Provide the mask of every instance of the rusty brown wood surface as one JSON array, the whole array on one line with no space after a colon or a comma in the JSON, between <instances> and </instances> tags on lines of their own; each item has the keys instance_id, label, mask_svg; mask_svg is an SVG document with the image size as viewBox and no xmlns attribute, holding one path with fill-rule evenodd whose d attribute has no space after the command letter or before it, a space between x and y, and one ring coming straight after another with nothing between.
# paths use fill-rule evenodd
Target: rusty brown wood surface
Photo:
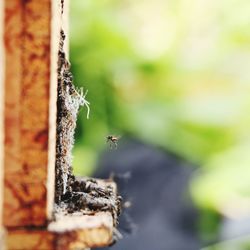
<instances>
[{"instance_id":1,"label":"rusty brown wood surface","mask_svg":"<svg viewBox=\"0 0 250 250\"><path fill-rule=\"evenodd\" d=\"M110 212L99 212L87 214L83 215L82 212L76 212L72 214L65 214L62 212L58 211L56 216L56 220L50 223L48 227L49 231L58 234L62 234L62 236L58 239L57 244L58 249L80 249L90 247L99 247L104 246L112 242L113 232L113 218Z\"/></svg>"},{"instance_id":2,"label":"rusty brown wood surface","mask_svg":"<svg viewBox=\"0 0 250 250\"><path fill-rule=\"evenodd\" d=\"M110 212L102 212L86 215L76 213L57 216L52 223L52 212L54 201L55 131L56 124L57 68L57 56L59 41L59 32L63 22L67 21L67 17L61 17L61 0L5 0L2 8L4 16L3 25L4 47L5 57L3 63L4 74L5 78L4 85L3 117L4 121L4 145L3 178L4 182L3 193L3 236L4 245L0 240L0 249L13 250L75 250L81 248L104 246L111 243L114 228L113 218ZM67 1L63 4L66 8Z\"/></svg>"},{"instance_id":3,"label":"rusty brown wood surface","mask_svg":"<svg viewBox=\"0 0 250 250\"><path fill-rule=\"evenodd\" d=\"M31 230L24 229L20 230L9 230L5 240L7 250L56 250L56 235L45 230L39 229L41 230Z\"/></svg>"},{"instance_id":4,"label":"rusty brown wood surface","mask_svg":"<svg viewBox=\"0 0 250 250\"><path fill-rule=\"evenodd\" d=\"M0 93L0 248L1 246L2 238L1 234L2 222L2 218L3 198L3 161L4 151L3 153L4 147L4 141L3 143L4 138L3 127L4 129L3 122L4 118L3 120L4 96L4 70L5 66L4 61L4 55L3 34L4 21L3 8L3 1L0 1L0 56L0 91L1 89Z\"/></svg>"},{"instance_id":5,"label":"rusty brown wood surface","mask_svg":"<svg viewBox=\"0 0 250 250\"><path fill-rule=\"evenodd\" d=\"M5 238L6 248L9 250L73 250L84 249L90 247L98 247L105 246L112 242L113 224L111 214L103 212L101 212L94 215L89 215L73 214L62 216L56 221L51 223L48 230L45 228L11 229L6 232Z\"/></svg>"},{"instance_id":6,"label":"rusty brown wood surface","mask_svg":"<svg viewBox=\"0 0 250 250\"><path fill-rule=\"evenodd\" d=\"M48 121L50 78L50 38L51 0L38 1L34 0L25 1L19 0L5 0L4 12L5 16L4 23L5 67L5 107L4 114L5 136L4 183L4 201L3 222L5 226L9 227L31 225L45 225L47 217L46 214L46 192L48 149Z\"/></svg>"}]
</instances>

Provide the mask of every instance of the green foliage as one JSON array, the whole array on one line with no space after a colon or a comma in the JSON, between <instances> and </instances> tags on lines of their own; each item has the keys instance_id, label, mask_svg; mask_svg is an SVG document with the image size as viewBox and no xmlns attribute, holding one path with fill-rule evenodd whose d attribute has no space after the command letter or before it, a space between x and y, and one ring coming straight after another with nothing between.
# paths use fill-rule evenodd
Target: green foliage
<instances>
[{"instance_id":1,"label":"green foliage","mask_svg":"<svg viewBox=\"0 0 250 250\"><path fill-rule=\"evenodd\" d=\"M82 112L79 116L74 164L77 174L91 173L97 155L105 146L105 135L110 134L132 134L147 142L159 145L201 166L201 169L191 185L192 193L195 201L200 207L230 216L245 213L244 207L250 197L249 179L250 175L249 142L250 112L250 81L249 72L250 50L250 39L249 18L250 2L246 0L201 1L197 0L185 1L150 1L78 0L71 1L70 48L73 73L77 84L89 90L87 97L91 104L91 112L89 121Z\"/></svg>"},{"instance_id":2,"label":"green foliage","mask_svg":"<svg viewBox=\"0 0 250 250\"><path fill-rule=\"evenodd\" d=\"M199 219L198 227L200 234L200 236L204 243L205 242L213 242L217 241L218 234L220 227L219 229L220 216L215 211L206 209L201 212L201 215Z\"/></svg>"}]
</instances>

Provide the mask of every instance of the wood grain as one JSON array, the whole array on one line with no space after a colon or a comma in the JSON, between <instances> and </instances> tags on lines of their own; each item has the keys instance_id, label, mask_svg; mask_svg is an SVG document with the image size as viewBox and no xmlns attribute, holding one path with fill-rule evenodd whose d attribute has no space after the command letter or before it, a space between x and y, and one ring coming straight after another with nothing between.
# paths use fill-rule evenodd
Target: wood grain
<instances>
[{"instance_id":1,"label":"wood grain","mask_svg":"<svg viewBox=\"0 0 250 250\"><path fill-rule=\"evenodd\" d=\"M6 239L6 248L9 250L56 250L56 235L45 230L39 229L41 230L29 230L21 229L19 230L13 230L9 231L7 236Z\"/></svg>"},{"instance_id":2,"label":"wood grain","mask_svg":"<svg viewBox=\"0 0 250 250\"><path fill-rule=\"evenodd\" d=\"M101 212L94 215L89 215L73 214L61 216L59 219L49 225L48 230L45 228L34 229L36 228L26 229L14 229L8 230L6 237L6 248L10 250L76 250L91 247L101 247L111 243L113 230L111 214L103 212Z\"/></svg>"},{"instance_id":3,"label":"wood grain","mask_svg":"<svg viewBox=\"0 0 250 250\"><path fill-rule=\"evenodd\" d=\"M62 22L67 22L67 15L61 16L61 0L5 0L2 10L4 14L4 25L3 34L4 40L3 49L5 53L5 58L0 58L0 65L5 79L3 84L0 71L0 81L4 86L3 111L1 116L1 102L0 106L0 119L4 119L4 143L0 144L0 158L2 148L4 157L2 170L0 165L0 178L3 170L3 210L3 222L4 230L0 230L0 249L13 250L75 250L81 248L105 246L111 243L114 229L113 217L110 212L81 212L70 214L59 211L52 218L52 212L54 203L55 155L57 80L57 56L59 41L59 35ZM66 14L68 1L64 2ZM0 196L0 213L1 211L1 194Z\"/></svg>"},{"instance_id":4,"label":"wood grain","mask_svg":"<svg viewBox=\"0 0 250 250\"><path fill-rule=\"evenodd\" d=\"M4 128L3 124L4 118L3 110L4 110L4 71L5 66L4 59L4 51L3 36L4 18L4 14L3 1L0 1L0 56L1 54L0 61L0 89L3 91L0 91L0 215L2 215L3 201L3 172L4 146L4 131L3 133ZM0 246L1 248L2 236L1 232L2 224L2 216L0 216Z\"/></svg>"},{"instance_id":5,"label":"wood grain","mask_svg":"<svg viewBox=\"0 0 250 250\"><path fill-rule=\"evenodd\" d=\"M48 149L49 114L50 88L50 46L51 30L50 26L51 14L51 0L38 1L32 0L27 1L15 0L9 0L5 2L5 27L4 32L5 54L5 110L4 114L5 134L4 184L4 226L9 227L31 225L46 225L47 221L46 185L47 179Z\"/></svg>"}]
</instances>

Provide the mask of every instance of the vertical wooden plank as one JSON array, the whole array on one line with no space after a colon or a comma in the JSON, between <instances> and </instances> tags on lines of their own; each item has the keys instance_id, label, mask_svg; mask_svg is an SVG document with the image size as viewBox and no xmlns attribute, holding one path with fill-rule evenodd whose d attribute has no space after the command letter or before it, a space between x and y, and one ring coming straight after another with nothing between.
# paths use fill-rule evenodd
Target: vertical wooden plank
<instances>
[{"instance_id":1,"label":"vertical wooden plank","mask_svg":"<svg viewBox=\"0 0 250 250\"><path fill-rule=\"evenodd\" d=\"M3 152L4 148L3 143L4 145L3 130L3 120L4 122L3 115L3 110L4 102L3 104L4 88L4 55L3 34L3 25L4 21L3 10L3 1L0 1L0 56L0 106L0 249L4 249L3 235L2 218L3 197Z\"/></svg>"},{"instance_id":2,"label":"vertical wooden plank","mask_svg":"<svg viewBox=\"0 0 250 250\"><path fill-rule=\"evenodd\" d=\"M60 20L61 4L58 0L56 1L52 1L51 6L51 49L51 53L50 62L51 60L50 69L50 91L49 114L49 129L48 160L48 164L47 187L47 215L48 219L51 219L53 211L54 198L55 188L55 167L56 145L56 115L57 109L56 111L57 91L57 74L58 48L60 32L60 25L61 21Z\"/></svg>"},{"instance_id":3,"label":"vertical wooden plank","mask_svg":"<svg viewBox=\"0 0 250 250\"><path fill-rule=\"evenodd\" d=\"M4 201L3 222L6 227L12 227L34 225L46 225L47 221L47 198L46 183L47 185L48 149L49 111L50 91L50 70L51 8L51 0L38 1L32 0L27 1L19 0L6 0L4 9L5 15L4 33L5 51L5 100L4 121L5 143L4 153L5 157L4 162Z\"/></svg>"},{"instance_id":4,"label":"vertical wooden plank","mask_svg":"<svg viewBox=\"0 0 250 250\"><path fill-rule=\"evenodd\" d=\"M50 93L49 116L49 137L48 160L48 165L47 188L48 193L47 198L47 211L48 217L50 220L52 213L54 201L55 187L55 173L56 141L56 115L57 87L57 81L58 75L57 71L58 67L58 54L60 35L60 29L68 29L68 10L69 0L65 0L63 1L59 0L51 1L51 61L50 70L51 74L50 77Z\"/></svg>"},{"instance_id":5,"label":"vertical wooden plank","mask_svg":"<svg viewBox=\"0 0 250 250\"><path fill-rule=\"evenodd\" d=\"M64 0L5 0L5 7L1 6L3 2L0 0L0 24L1 24L1 10L4 15L4 30L2 33L0 28L0 53L5 51L6 57L0 57L0 89L6 89L0 93L0 118L0 179L2 169L4 169L2 176L4 181L3 218L3 224L6 230L5 241L7 250L35 250L78 249L88 247L104 246L112 241L116 216L110 212L98 212L88 215L79 213L69 214L59 210L54 215L53 221L47 223L51 216L54 202L55 182L56 116L57 86L58 48L61 28L67 31L68 1ZM64 7L64 14L60 13L62 3ZM5 140L3 141L1 129L4 130ZM3 33L5 43L1 46L2 37ZM0 237L0 249L4 249ZM0 213L1 211L1 192L0 194ZM1 126L1 118L5 125ZM6 76L3 82L2 75ZM2 162L1 156L5 156Z\"/></svg>"}]
</instances>

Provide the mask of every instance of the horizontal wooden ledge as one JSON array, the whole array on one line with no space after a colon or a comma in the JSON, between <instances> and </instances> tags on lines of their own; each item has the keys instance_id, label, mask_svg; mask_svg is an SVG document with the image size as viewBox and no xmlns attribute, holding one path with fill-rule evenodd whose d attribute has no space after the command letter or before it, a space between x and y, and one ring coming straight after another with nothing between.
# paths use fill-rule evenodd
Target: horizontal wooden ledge
<instances>
[{"instance_id":1,"label":"horizontal wooden ledge","mask_svg":"<svg viewBox=\"0 0 250 250\"><path fill-rule=\"evenodd\" d=\"M49 222L47 226L41 227L37 226L27 227L8 227L5 233L6 235L5 239L6 249L9 250L62 250L60 249L69 250L74 250L106 246L112 243L113 239L113 235L116 230L114 226L114 219L112 213L108 211L99 211L101 212L87 210L83 209L72 213L67 212L67 209L62 205L60 206L56 206L54 212L53 221ZM116 184L109 180L103 180L95 179L98 184L103 187L107 185L112 186L116 193Z\"/></svg>"},{"instance_id":2,"label":"horizontal wooden ledge","mask_svg":"<svg viewBox=\"0 0 250 250\"><path fill-rule=\"evenodd\" d=\"M109 229L113 227L113 218L110 212L97 212L94 214L84 214L84 216L81 212L78 212L74 213L60 216L60 218L55 221L51 222L48 227L48 230L54 232L58 233L62 233L67 231L78 230L87 230L95 228L105 228Z\"/></svg>"},{"instance_id":3,"label":"horizontal wooden ledge","mask_svg":"<svg viewBox=\"0 0 250 250\"><path fill-rule=\"evenodd\" d=\"M114 229L114 219L112 213L108 211L100 211L100 212L81 209L82 210L71 213L68 213L66 209L62 206L56 206L55 211L54 220L48 226L48 231L58 235L63 234L58 238L57 243L58 249L77 249L97 247L107 246L112 242ZM115 183L109 180L105 180L95 179L96 183L101 187L110 186L112 187L115 194L117 188ZM77 178L79 181L87 178L80 177Z\"/></svg>"},{"instance_id":4,"label":"horizontal wooden ledge","mask_svg":"<svg viewBox=\"0 0 250 250\"><path fill-rule=\"evenodd\" d=\"M48 230L57 234L63 234L63 237L60 237L57 242L59 249L75 249L106 246L112 242L113 228L113 218L110 212L98 212L92 215L83 215L79 212L77 213L69 214L62 216L57 220L49 224Z\"/></svg>"},{"instance_id":5,"label":"horizontal wooden ledge","mask_svg":"<svg viewBox=\"0 0 250 250\"><path fill-rule=\"evenodd\" d=\"M83 215L79 212L71 214L67 214L58 218L57 220L50 223L47 228L37 228L9 229L7 235L5 242L8 250L55 250L60 249L69 250L73 250L85 248L100 247L109 245L112 241L113 233L113 219L110 212L97 212L92 215Z\"/></svg>"}]
</instances>

